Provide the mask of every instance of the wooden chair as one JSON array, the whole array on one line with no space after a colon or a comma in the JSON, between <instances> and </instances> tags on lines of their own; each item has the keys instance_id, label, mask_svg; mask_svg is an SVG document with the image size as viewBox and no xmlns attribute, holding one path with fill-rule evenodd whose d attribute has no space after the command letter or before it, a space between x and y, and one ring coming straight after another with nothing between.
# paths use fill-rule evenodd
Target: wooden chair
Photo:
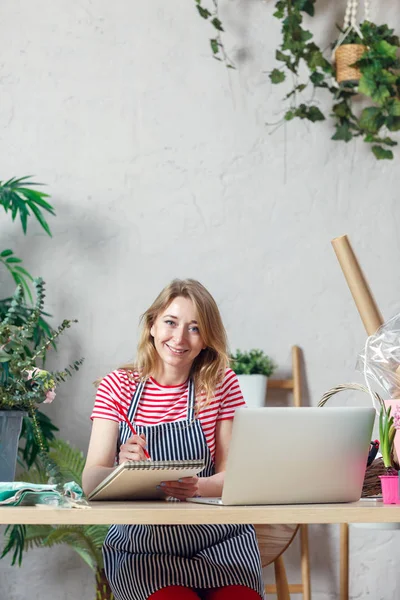
<instances>
[{"instance_id":1,"label":"wooden chair","mask_svg":"<svg viewBox=\"0 0 400 600\"><path fill-rule=\"evenodd\" d=\"M273 562L275 573L275 585L267 585L265 589L267 594L276 594L279 600L290 600L290 594L303 594L303 600L311 600L310 565L309 558L308 529L306 524L298 525L263 525L255 526L260 550L262 566L265 566ZM300 347L292 346L292 379L269 379L268 384L268 389L292 391L293 395L294 406L301 407L301 384ZM289 584L287 580L283 558L283 554L294 538L298 531L300 532L301 576L301 584Z\"/></svg>"}]
</instances>

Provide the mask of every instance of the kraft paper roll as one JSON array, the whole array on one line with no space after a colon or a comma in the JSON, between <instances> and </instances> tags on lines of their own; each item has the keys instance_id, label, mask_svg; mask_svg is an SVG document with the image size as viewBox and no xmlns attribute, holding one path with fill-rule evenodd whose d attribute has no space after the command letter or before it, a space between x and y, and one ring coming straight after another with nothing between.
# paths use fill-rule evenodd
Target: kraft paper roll
<instances>
[{"instance_id":1,"label":"kraft paper roll","mask_svg":"<svg viewBox=\"0 0 400 600\"><path fill-rule=\"evenodd\" d=\"M377 306L370 289L359 264L348 239L346 235L333 239L331 242L343 272L368 336L374 334L383 323L383 318Z\"/></svg>"}]
</instances>

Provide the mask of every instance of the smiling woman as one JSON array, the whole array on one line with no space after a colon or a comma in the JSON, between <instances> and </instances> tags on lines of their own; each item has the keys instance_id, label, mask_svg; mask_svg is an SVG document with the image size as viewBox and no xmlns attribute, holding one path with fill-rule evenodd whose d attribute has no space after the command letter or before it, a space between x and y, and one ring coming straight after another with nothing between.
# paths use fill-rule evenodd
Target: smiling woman
<instances>
[{"instance_id":1,"label":"smiling woman","mask_svg":"<svg viewBox=\"0 0 400 600\"><path fill-rule=\"evenodd\" d=\"M160 488L167 498L183 501L194 496L221 496L235 408L245 404L235 374L229 367L226 334L217 305L208 291L197 280L175 280L163 290L142 318L142 330L135 363L116 370L105 377L99 385L92 417L93 425L87 460L83 476L83 487L88 494L115 468L115 456L118 462L145 460L145 448L153 460L204 460L205 468L198 477L162 482ZM228 594L240 586L240 600L264 597L260 558L254 527L247 525L134 526L111 526L103 550L106 574L117 600L144 600L170 592L173 598L178 585L183 598L211 598L212 590ZM126 420L133 424L137 435L132 435ZM125 415L117 409L116 401Z\"/></svg>"},{"instance_id":2,"label":"smiling woman","mask_svg":"<svg viewBox=\"0 0 400 600\"><path fill-rule=\"evenodd\" d=\"M202 350L206 350L206 345L201 336L196 318L197 312L192 300L184 297L177 297L170 304L156 319L150 330L154 345L160 359L156 375L157 381L164 386L179 383L178 379L183 379L182 383L187 380L193 362Z\"/></svg>"}]
</instances>

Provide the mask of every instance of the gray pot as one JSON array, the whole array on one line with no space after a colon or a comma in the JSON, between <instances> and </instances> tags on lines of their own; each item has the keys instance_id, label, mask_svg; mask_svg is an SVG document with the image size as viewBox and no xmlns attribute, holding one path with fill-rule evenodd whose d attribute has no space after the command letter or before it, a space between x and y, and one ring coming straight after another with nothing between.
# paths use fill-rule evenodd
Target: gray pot
<instances>
[{"instance_id":1,"label":"gray pot","mask_svg":"<svg viewBox=\"0 0 400 600\"><path fill-rule=\"evenodd\" d=\"M0 411L0 482L7 482L14 481L17 457L19 436L21 431L23 417L24 417L26 413L19 411Z\"/></svg>"}]
</instances>

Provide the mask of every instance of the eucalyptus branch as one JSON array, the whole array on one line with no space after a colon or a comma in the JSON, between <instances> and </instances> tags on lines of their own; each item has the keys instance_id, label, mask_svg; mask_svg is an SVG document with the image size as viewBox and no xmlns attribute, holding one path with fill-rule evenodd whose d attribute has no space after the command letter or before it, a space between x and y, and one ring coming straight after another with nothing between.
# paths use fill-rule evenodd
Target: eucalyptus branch
<instances>
[{"instance_id":1,"label":"eucalyptus branch","mask_svg":"<svg viewBox=\"0 0 400 600\"><path fill-rule=\"evenodd\" d=\"M18 285L12 299L10 306L7 311L6 315L2 322L3 325L7 325L13 322L13 320L16 316L18 312L18 309L22 301L23 297L23 291L21 285Z\"/></svg>"},{"instance_id":2,"label":"eucalyptus branch","mask_svg":"<svg viewBox=\"0 0 400 600\"><path fill-rule=\"evenodd\" d=\"M72 323L79 322L73 318L72 320L63 320L62 324L55 330L41 347L37 351L31 358L32 361L36 360L40 355L45 353L48 349L51 344L64 332L64 330L70 327Z\"/></svg>"},{"instance_id":3,"label":"eucalyptus branch","mask_svg":"<svg viewBox=\"0 0 400 600\"><path fill-rule=\"evenodd\" d=\"M79 359L80 360L75 361L67 367L62 371L52 372L52 374L57 383L64 382L65 382L67 376L72 377L73 373L73 371L78 371L81 365L83 364L84 360L83 358Z\"/></svg>"}]
</instances>

